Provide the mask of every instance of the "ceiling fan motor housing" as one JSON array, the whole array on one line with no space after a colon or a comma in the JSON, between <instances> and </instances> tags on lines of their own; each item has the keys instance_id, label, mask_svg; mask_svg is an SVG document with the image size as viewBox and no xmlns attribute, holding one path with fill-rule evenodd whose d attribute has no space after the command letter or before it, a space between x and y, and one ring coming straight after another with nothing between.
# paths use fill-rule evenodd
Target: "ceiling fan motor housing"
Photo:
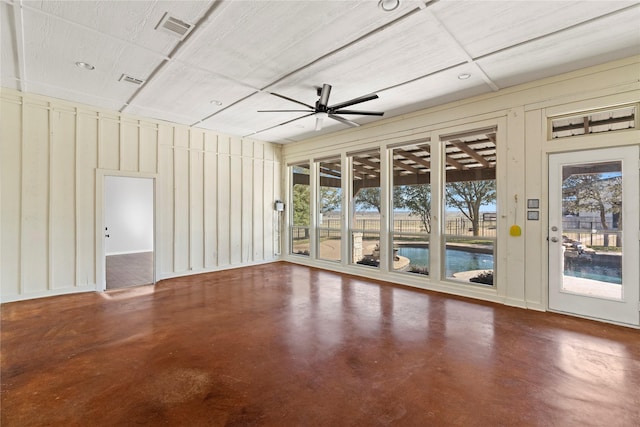
<instances>
[{"instance_id":1,"label":"ceiling fan motor housing","mask_svg":"<svg viewBox=\"0 0 640 427\"><path fill-rule=\"evenodd\" d=\"M330 106L328 104L332 86L325 83L320 87L316 87L316 93L319 98L315 103L314 108L310 105L292 98L276 93L270 93L278 97L307 107L310 110L260 110L260 112L302 112L307 114L284 122L265 130L284 125L303 118L316 115L316 130L321 130L322 126L322 120L327 117L349 126L354 127L360 126L359 124L338 115L339 114L377 116L383 116L383 112L352 110L343 109L349 106L379 98L377 94L371 94L352 99L341 103Z\"/></svg>"}]
</instances>

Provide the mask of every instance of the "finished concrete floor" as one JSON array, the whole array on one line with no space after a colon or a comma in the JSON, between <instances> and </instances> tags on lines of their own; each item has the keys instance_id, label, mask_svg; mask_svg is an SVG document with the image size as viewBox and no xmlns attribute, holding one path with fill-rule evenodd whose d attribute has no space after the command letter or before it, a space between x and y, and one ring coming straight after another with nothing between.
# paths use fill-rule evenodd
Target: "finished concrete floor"
<instances>
[{"instance_id":1,"label":"finished concrete floor","mask_svg":"<svg viewBox=\"0 0 640 427\"><path fill-rule=\"evenodd\" d=\"M275 263L163 281L156 285L97 293L80 294L3 304L1 328L1 426L381 426L640 426L640 331L551 313L543 313L422 291L286 263Z\"/></svg>"}]
</instances>

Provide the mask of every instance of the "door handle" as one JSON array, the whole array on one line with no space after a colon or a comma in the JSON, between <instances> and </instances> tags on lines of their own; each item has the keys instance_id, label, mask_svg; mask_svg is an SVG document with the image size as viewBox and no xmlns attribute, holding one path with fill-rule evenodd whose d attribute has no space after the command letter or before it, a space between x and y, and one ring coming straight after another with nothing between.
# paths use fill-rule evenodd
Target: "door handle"
<instances>
[{"instance_id":1,"label":"door handle","mask_svg":"<svg viewBox=\"0 0 640 427\"><path fill-rule=\"evenodd\" d=\"M558 238L556 237L551 237L551 241L554 242L558 242Z\"/></svg>"}]
</instances>

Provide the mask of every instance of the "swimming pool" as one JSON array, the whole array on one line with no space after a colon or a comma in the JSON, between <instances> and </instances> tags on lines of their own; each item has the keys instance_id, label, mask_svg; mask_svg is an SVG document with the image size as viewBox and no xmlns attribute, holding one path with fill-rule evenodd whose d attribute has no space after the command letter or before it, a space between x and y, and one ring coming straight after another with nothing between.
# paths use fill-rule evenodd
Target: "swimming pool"
<instances>
[{"instance_id":1,"label":"swimming pool","mask_svg":"<svg viewBox=\"0 0 640 427\"><path fill-rule=\"evenodd\" d=\"M494 267L493 255L489 254L471 252L460 250L446 249L446 276L450 277L457 272L473 270L492 270ZM398 250L398 255L405 257L410 259L410 265L421 267L428 267L429 259L429 248L425 247L405 246L401 246Z\"/></svg>"},{"instance_id":2,"label":"swimming pool","mask_svg":"<svg viewBox=\"0 0 640 427\"><path fill-rule=\"evenodd\" d=\"M576 262L570 258L565 258L564 275L569 276L594 280L616 284L622 284L622 272L621 257L616 257L615 262L600 262L589 260L584 261L586 262Z\"/></svg>"},{"instance_id":3,"label":"swimming pool","mask_svg":"<svg viewBox=\"0 0 640 427\"><path fill-rule=\"evenodd\" d=\"M494 266L493 254L489 254L470 252L462 250L446 249L446 277L452 277L454 273L473 270L493 270ZM576 263L566 262L564 274L570 276L584 278L612 283L621 284L621 265L602 264L590 262L591 263ZM398 255L408 258L410 261L410 265L418 267L428 267L429 261L429 248L425 246L401 246L398 250Z\"/></svg>"}]
</instances>

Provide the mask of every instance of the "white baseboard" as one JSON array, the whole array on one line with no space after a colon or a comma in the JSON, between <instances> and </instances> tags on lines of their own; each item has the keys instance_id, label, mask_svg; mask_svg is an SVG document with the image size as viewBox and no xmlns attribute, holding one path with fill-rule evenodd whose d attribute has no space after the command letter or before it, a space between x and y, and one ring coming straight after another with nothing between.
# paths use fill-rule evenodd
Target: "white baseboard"
<instances>
[{"instance_id":1,"label":"white baseboard","mask_svg":"<svg viewBox=\"0 0 640 427\"><path fill-rule=\"evenodd\" d=\"M47 290L30 293L7 295L0 295L0 303L5 303L26 300L46 297L79 293L96 291L96 284L87 285L68 288Z\"/></svg>"}]
</instances>

